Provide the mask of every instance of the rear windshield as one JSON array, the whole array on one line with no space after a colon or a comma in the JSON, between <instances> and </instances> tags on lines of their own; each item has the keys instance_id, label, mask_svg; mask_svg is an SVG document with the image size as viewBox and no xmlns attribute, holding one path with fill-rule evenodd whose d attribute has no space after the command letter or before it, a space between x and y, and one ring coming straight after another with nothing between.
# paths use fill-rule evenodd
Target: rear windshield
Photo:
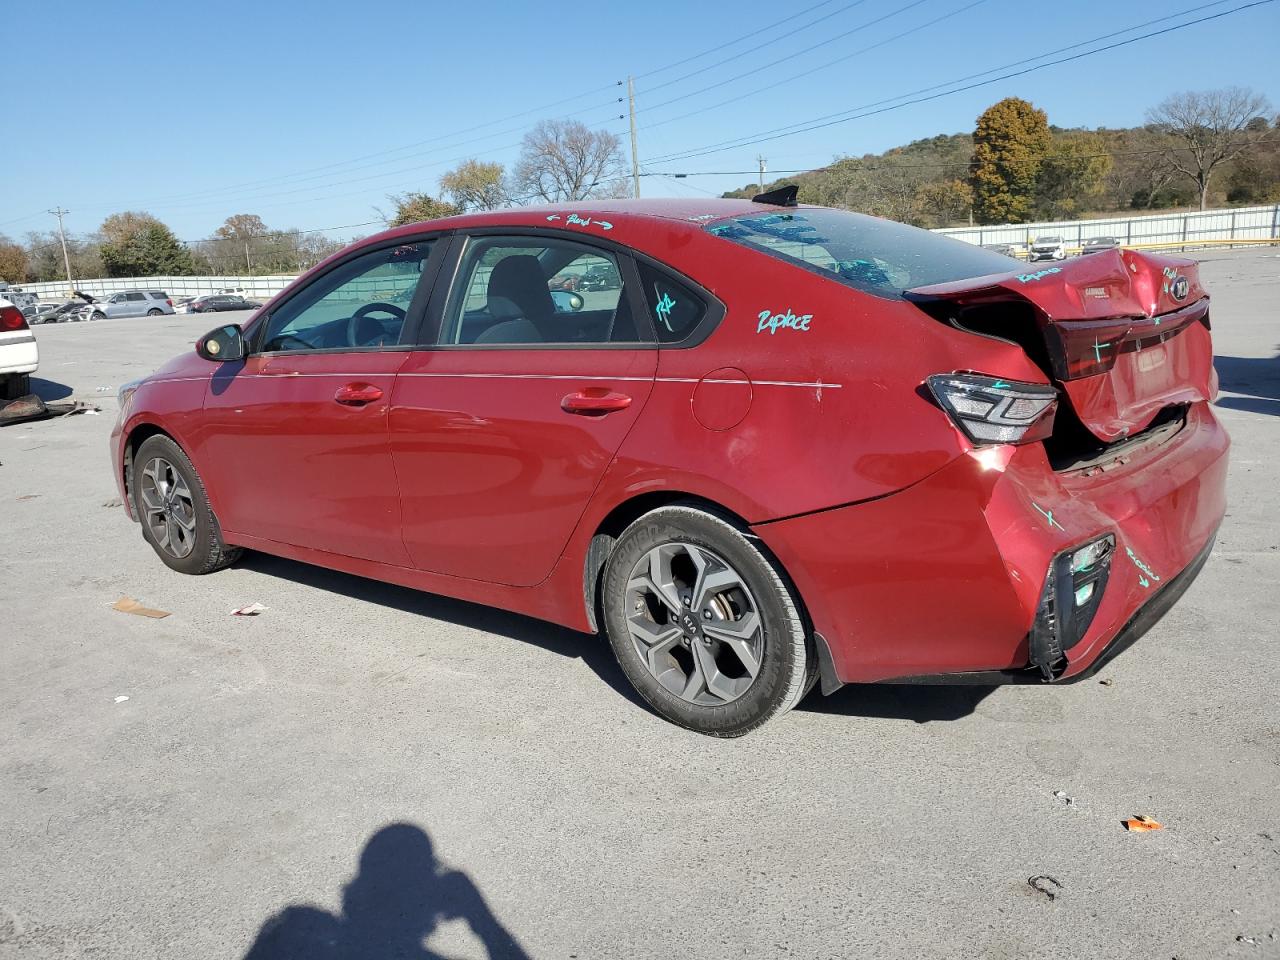
<instances>
[{"instance_id":1,"label":"rear windshield","mask_svg":"<svg viewBox=\"0 0 1280 960\"><path fill-rule=\"evenodd\" d=\"M802 208L793 213L748 214L711 224L706 228L712 234L761 251L864 292L889 299L900 299L904 291L912 288L994 274L1013 272L1021 268L1021 262L978 246L899 223L845 211L822 208Z\"/></svg>"}]
</instances>

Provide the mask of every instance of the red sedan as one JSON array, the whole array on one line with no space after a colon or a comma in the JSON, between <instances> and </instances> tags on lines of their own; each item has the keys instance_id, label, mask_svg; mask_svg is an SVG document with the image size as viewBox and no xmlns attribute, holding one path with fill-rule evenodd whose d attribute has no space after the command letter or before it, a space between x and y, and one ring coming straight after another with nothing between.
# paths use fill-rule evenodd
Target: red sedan
<instances>
[{"instance_id":1,"label":"red sedan","mask_svg":"<svg viewBox=\"0 0 1280 960\"><path fill-rule=\"evenodd\" d=\"M615 201L508 210L409 225L363 240L312 269L242 326L221 326L150 377L124 388L111 452L125 506L164 563L183 573L211 573L246 548L508 609L607 636L627 677L661 716L709 735L740 736L793 706L820 680L824 694L847 682L937 678L1048 682L1082 678L1142 635L1179 597L1204 564L1223 514L1229 439L1215 418L1209 302L1192 261L1114 250L1042 269L915 228L842 211L798 206L786 191L747 201ZM555 298L565 276L616 270L620 287Z\"/></svg>"}]
</instances>

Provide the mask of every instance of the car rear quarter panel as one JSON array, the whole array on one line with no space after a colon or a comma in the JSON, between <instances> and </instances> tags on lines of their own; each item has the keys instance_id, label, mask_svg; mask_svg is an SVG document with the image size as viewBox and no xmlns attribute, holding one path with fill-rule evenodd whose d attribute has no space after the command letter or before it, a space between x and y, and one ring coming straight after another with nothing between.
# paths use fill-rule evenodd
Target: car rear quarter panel
<instances>
[{"instance_id":1,"label":"car rear quarter panel","mask_svg":"<svg viewBox=\"0 0 1280 960\"><path fill-rule=\"evenodd\" d=\"M711 235L677 226L665 237L661 223L636 229L635 246L689 275L725 303L727 313L709 337L696 347L661 349L655 388L644 414L626 440L601 492L612 499L668 485L714 499L753 523L880 497L904 488L937 471L964 451L965 443L922 385L929 374L968 369L1039 383L1045 379L1016 345L947 328L906 302L875 297ZM745 387L750 403L740 421L721 429L709 428L701 411L721 392L743 393ZM789 312L810 318L807 329L760 329L760 316Z\"/></svg>"}]
</instances>

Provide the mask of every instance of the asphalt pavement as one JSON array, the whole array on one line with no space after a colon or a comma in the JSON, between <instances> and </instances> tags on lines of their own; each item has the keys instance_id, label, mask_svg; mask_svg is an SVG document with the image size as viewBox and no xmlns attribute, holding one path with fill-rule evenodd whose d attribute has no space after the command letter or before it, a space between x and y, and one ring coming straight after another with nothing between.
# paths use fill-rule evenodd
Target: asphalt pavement
<instances>
[{"instance_id":1,"label":"asphalt pavement","mask_svg":"<svg viewBox=\"0 0 1280 960\"><path fill-rule=\"evenodd\" d=\"M34 385L45 398L95 401L102 412L0 429L0 958L486 957L1147 958L1280 957L1280 483L1280 253L1271 248L1204 255L1222 390L1217 409L1233 436L1229 513L1202 577L1150 634L1091 681L1063 687L844 687L735 742L709 739L670 726L639 705L602 640L517 616L256 554L212 577L182 577L162 565L118 506L106 447L119 384L148 372L229 315L161 317L36 328L43 360ZM122 595L172 615L152 620L111 609ZM1139 814L1157 819L1163 831L1128 833L1120 822ZM228 613L254 601L269 608L252 619Z\"/></svg>"}]
</instances>

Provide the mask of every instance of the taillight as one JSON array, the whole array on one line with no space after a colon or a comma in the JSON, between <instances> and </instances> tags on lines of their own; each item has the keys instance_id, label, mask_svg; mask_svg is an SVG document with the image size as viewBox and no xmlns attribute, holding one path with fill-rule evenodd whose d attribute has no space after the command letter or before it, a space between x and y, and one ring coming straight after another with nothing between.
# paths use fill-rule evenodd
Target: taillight
<instances>
[{"instance_id":1,"label":"taillight","mask_svg":"<svg viewBox=\"0 0 1280 960\"><path fill-rule=\"evenodd\" d=\"M13 332L29 329L28 323L20 310L12 306L0 307L0 331L7 332Z\"/></svg>"},{"instance_id":2,"label":"taillight","mask_svg":"<svg viewBox=\"0 0 1280 960\"><path fill-rule=\"evenodd\" d=\"M1117 357L1123 350L1134 320L1119 320L1074 322L1050 325L1048 338L1054 375L1058 380L1072 380L1107 372L1113 367Z\"/></svg>"},{"instance_id":3,"label":"taillight","mask_svg":"<svg viewBox=\"0 0 1280 960\"><path fill-rule=\"evenodd\" d=\"M166 299L166 304L171 307L175 306L174 305L173 301L170 297Z\"/></svg>"},{"instance_id":4,"label":"taillight","mask_svg":"<svg viewBox=\"0 0 1280 960\"><path fill-rule=\"evenodd\" d=\"M1051 434L1058 391L1049 386L1010 381L973 374L941 374L928 377L927 384L937 401L969 439L976 444L1013 444L1028 443L1043 439Z\"/></svg>"}]
</instances>

